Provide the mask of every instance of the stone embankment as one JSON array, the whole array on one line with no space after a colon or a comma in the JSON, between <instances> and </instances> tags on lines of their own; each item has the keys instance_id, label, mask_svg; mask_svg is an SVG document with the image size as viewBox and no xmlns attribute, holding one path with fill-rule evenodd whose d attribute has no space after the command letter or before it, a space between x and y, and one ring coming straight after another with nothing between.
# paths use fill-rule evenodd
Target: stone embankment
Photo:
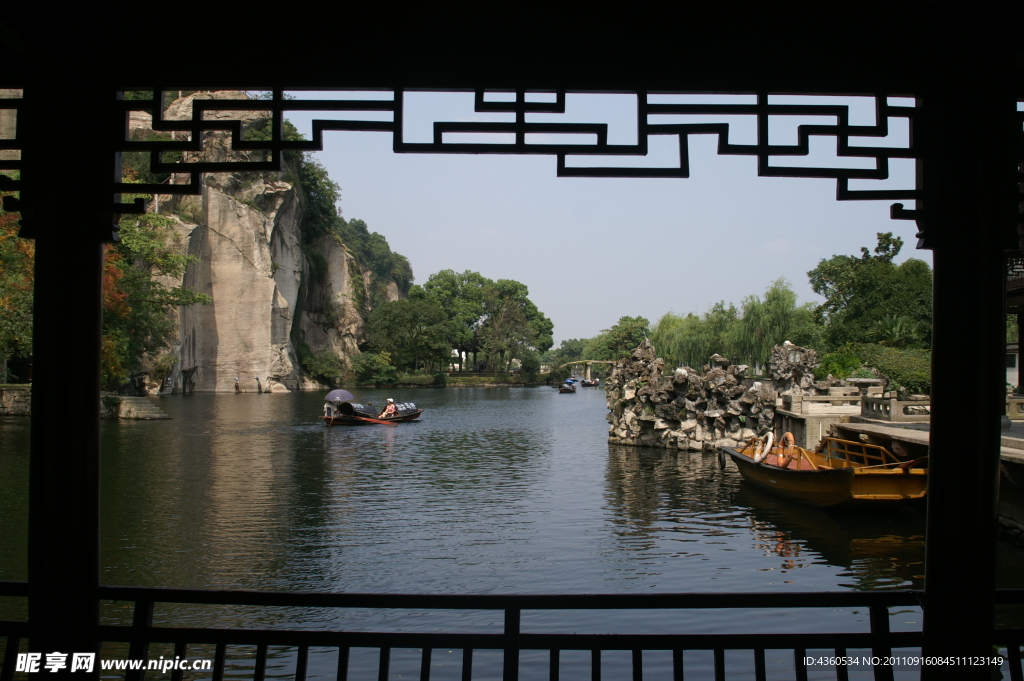
<instances>
[{"instance_id":1,"label":"stone embankment","mask_svg":"<svg viewBox=\"0 0 1024 681\"><path fill-rule=\"evenodd\" d=\"M7 415L26 416L30 414L31 392L31 385L4 385L0 387L0 415Z\"/></svg>"},{"instance_id":2,"label":"stone embankment","mask_svg":"<svg viewBox=\"0 0 1024 681\"><path fill-rule=\"evenodd\" d=\"M100 417L108 419L125 419L140 420L167 419L172 418L146 398L124 396L113 393L101 393L99 403ZM2 385L0 389L0 415L31 416L31 385Z\"/></svg>"},{"instance_id":3,"label":"stone embankment","mask_svg":"<svg viewBox=\"0 0 1024 681\"><path fill-rule=\"evenodd\" d=\"M774 423L776 392L766 384L746 379L747 365L733 365L726 359L716 354L712 358L713 365L707 365L701 370L684 367L675 369L669 375L664 373L664 359L656 357L654 347L645 339L629 359L617 364L605 387L610 422L609 439L611 443L691 450L713 449L720 446L731 446L767 431Z\"/></svg>"},{"instance_id":4,"label":"stone embankment","mask_svg":"<svg viewBox=\"0 0 1024 681\"><path fill-rule=\"evenodd\" d=\"M112 393L101 393L100 410L101 418L112 419L145 420L170 419L171 417L145 397L137 397L125 396Z\"/></svg>"}]
</instances>

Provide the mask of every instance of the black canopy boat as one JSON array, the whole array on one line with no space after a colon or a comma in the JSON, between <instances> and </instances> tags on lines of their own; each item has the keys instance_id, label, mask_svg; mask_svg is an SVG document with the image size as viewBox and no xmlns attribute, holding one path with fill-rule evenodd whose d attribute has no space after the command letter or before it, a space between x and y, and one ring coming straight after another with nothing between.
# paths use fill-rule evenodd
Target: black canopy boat
<instances>
[{"instance_id":1,"label":"black canopy boat","mask_svg":"<svg viewBox=\"0 0 1024 681\"><path fill-rule=\"evenodd\" d=\"M413 421L419 418L424 411L411 402L395 403L395 410L393 415L381 417L372 406L352 402L353 395L344 389L332 390L325 398L324 413L321 417L326 426L343 425L362 425L375 423L386 424Z\"/></svg>"}]
</instances>

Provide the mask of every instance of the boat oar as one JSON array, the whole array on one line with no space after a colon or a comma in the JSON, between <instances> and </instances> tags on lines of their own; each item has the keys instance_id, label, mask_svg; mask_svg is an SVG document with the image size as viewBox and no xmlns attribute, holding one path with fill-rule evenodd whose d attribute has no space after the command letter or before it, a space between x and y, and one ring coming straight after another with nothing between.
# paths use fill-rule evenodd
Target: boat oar
<instances>
[{"instance_id":1,"label":"boat oar","mask_svg":"<svg viewBox=\"0 0 1024 681\"><path fill-rule=\"evenodd\" d=\"M928 458L928 455L919 458L902 462L895 462L866 466L857 467L858 470L871 469L876 468L889 467L891 466L900 468L909 469L918 463Z\"/></svg>"},{"instance_id":2,"label":"boat oar","mask_svg":"<svg viewBox=\"0 0 1024 681\"><path fill-rule=\"evenodd\" d=\"M388 420L375 418L365 417L361 417L364 419L376 423L392 425L397 425L398 421L394 420Z\"/></svg>"}]
</instances>

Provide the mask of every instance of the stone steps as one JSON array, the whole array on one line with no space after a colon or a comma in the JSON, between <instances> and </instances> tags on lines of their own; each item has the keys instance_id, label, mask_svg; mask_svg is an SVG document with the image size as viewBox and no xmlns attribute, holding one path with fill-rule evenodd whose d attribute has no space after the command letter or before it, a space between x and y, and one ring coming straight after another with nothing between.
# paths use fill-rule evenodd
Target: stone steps
<instances>
[{"instance_id":1,"label":"stone steps","mask_svg":"<svg viewBox=\"0 0 1024 681\"><path fill-rule=\"evenodd\" d=\"M114 395L106 392L101 399L101 408L105 418L116 418L121 419L144 420L169 419L171 417L145 397L135 397ZM115 415L113 405L115 400L120 400Z\"/></svg>"}]
</instances>

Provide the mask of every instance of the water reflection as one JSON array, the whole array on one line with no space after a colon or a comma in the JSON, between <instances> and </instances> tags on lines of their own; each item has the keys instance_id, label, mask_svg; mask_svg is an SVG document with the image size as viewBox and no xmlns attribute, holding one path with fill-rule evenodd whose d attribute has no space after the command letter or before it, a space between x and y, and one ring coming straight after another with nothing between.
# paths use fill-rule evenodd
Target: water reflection
<instances>
[{"instance_id":1,"label":"water reflection","mask_svg":"<svg viewBox=\"0 0 1024 681\"><path fill-rule=\"evenodd\" d=\"M604 396L594 389L561 396L549 388L362 391L360 401L413 401L426 410L422 421L395 426L325 427L318 422L321 394L192 395L159 400L173 421L104 422L102 430L102 582L109 584L173 587L367 592L492 593L869 590L922 586L923 518L891 512L869 515L827 513L781 500L745 485L735 469L719 470L716 456L607 445ZM0 418L0 512L0 579L26 579L28 420ZM364 627L387 621L414 627L437 627L432 619L406 613L377 619L360 613L182 609L157 613L167 621L207 621L244 626ZM1021 550L1000 545L1000 586L1019 586ZM680 620L665 627L729 627L725 613L695 624ZM492 626L494 613L469 615L471 626ZM121 617L113 603L104 617Z\"/></svg>"},{"instance_id":2,"label":"water reflection","mask_svg":"<svg viewBox=\"0 0 1024 681\"><path fill-rule=\"evenodd\" d=\"M778 588L782 585L800 584L803 590L842 588L865 590L923 587L924 517L917 512L889 510L851 513L827 512L779 499L744 484L735 469L720 470L715 456L609 446L608 505L616 511L613 526L623 546L644 556L647 564L661 569L648 572L652 579L657 575L658 587L669 583L678 584L680 590L695 590L691 579L680 585L672 576L670 566L679 561L687 563L686 574L704 579L729 580L734 590ZM693 564L710 561L714 567ZM769 573L759 578L750 572Z\"/></svg>"}]
</instances>

